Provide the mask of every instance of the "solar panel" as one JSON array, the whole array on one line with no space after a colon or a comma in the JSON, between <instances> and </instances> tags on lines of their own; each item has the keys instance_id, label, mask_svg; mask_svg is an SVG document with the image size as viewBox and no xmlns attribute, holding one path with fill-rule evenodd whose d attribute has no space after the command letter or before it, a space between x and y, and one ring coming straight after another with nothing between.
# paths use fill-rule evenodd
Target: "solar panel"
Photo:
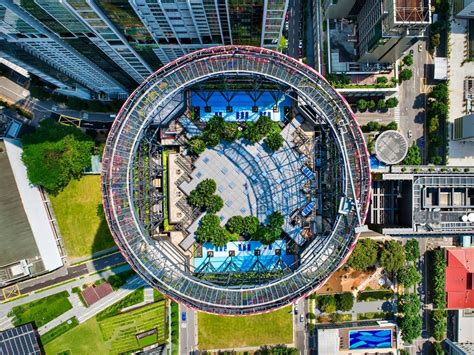
<instances>
[{"instance_id":1,"label":"solar panel","mask_svg":"<svg viewBox=\"0 0 474 355\"><path fill-rule=\"evenodd\" d=\"M40 346L38 340L38 335L36 331L31 324L27 324L14 328L8 329L4 331L0 332L0 354L41 354Z\"/></svg>"}]
</instances>

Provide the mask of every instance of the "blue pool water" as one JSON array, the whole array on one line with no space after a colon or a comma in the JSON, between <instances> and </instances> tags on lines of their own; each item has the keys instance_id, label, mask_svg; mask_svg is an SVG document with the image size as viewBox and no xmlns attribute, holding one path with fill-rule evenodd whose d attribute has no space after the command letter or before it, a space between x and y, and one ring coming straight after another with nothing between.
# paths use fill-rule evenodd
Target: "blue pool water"
<instances>
[{"instance_id":1,"label":"blue pool water","mask_svg":"<svg viewBox=\"0 0 474 355\"><path fill-rule=\"evenodd\" d=\"M391 345L392 340L391 335L392 332L391 329L386 329L382 330L367 330L349 331L349 349L374 349L391 348L392 344Z\"/></svg>"}]
</instances>

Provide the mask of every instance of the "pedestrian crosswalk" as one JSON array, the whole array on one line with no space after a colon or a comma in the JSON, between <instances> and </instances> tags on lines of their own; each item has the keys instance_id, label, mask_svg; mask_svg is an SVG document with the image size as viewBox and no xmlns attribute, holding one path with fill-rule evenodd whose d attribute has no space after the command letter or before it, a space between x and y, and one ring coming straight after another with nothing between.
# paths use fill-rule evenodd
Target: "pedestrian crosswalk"
<instances>
[{"instance_id":1,"label":"pedestrian crosswalk","mask_svg":"<svg viewBox=\"0 0 474 355\"><path fill-rule=\"evenodd\" d=\"M397 124L398 127L400 127L400 108L398 104L394 109L394 119Z\"/></svg>"}]
</instances>

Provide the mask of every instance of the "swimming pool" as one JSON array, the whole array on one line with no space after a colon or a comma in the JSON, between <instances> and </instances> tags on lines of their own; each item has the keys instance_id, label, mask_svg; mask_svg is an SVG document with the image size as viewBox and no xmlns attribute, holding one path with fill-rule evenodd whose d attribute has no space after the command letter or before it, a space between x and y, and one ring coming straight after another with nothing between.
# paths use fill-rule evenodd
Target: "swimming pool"
<instances>
[{"instance_id":1,"label":"swimming pool","mask_svg":"<svg viewBox=\"0 0 474 355\"><path fill-rule=\"evenodd\" d=\"M382 330L365 330L349 331L349 349L371 349L392 348L392 329L384 329Z\"/></svg>"}]
</instances>

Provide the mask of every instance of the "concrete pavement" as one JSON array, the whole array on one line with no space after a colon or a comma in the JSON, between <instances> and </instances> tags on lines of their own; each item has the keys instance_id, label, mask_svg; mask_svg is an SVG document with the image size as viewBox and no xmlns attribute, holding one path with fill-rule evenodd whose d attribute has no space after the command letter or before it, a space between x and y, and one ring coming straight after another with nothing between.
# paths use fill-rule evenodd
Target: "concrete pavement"
<instances>
[{"instance_id":1,"label":"concrete pavement","mask_svg":"<svg viewBox=\"0 0 474 355\"><path fill-rule=\"evenodd\" d=\"M295 347L299 350L300 354L308 354L309 350L308 346L307 323L307 315L309 311L308 303L307 299L304 298L297 301L293 306L293 325L294 341ZM295 308L298 309L298 314L295 314ZM301 321L301 314L303 317L303 321Z\"/></svg>"},{"instance_id":2,"label":"concrete pavement","mask_svg":"<svg viewBox=\"0 0 474 355\"><path fill-rule=\"evenodd\" d=\"M188 354L192 353L196 350L198 345L197 326L197 312L183 305L179 304L179 311L180 333L180 354ZM186 312L186 321L182 321L182 312Z\"/></svg>"},{"instance_id":3,"label":"concrete pavement","mask_svg":"<svg viewBox=\"0 0 474 355\"><path fill-rule=\"evenodd\" d=\"M79 323L83 323L96 315L100 312L128 295L140 287L145 286L145 282L137 276L131 278L118 290L101 299L87 308L82 305L82 304L76 294L71 294L77 297L77 300L70 302L74 305L72 309L64 313L47 324L38 329L40 335L41 335L52 329L62 323L73 317L78 319Z\"/></svg>"},{"instance_id":4,"label":"concrete pavement","mask_svg":"<svg viewBox=\"0 0 474 355\"><path fill-rule=\"evenodd\" d=\"M401 83L399 93L399 100L400 130L407 140L409 147L415 142L421 149L424 154L425 140L425 121L426 79L428 76L428 66L434 62L427 50L425 41L417 41L406 53L408 55L411 49L413 52L413 64L408 68L412 70L414 76L409 80ZM418 44L422 42L422 52L418 51ZM409 131L413 132L411 138L407 137Z\"/></svg>"}]
</instances>

